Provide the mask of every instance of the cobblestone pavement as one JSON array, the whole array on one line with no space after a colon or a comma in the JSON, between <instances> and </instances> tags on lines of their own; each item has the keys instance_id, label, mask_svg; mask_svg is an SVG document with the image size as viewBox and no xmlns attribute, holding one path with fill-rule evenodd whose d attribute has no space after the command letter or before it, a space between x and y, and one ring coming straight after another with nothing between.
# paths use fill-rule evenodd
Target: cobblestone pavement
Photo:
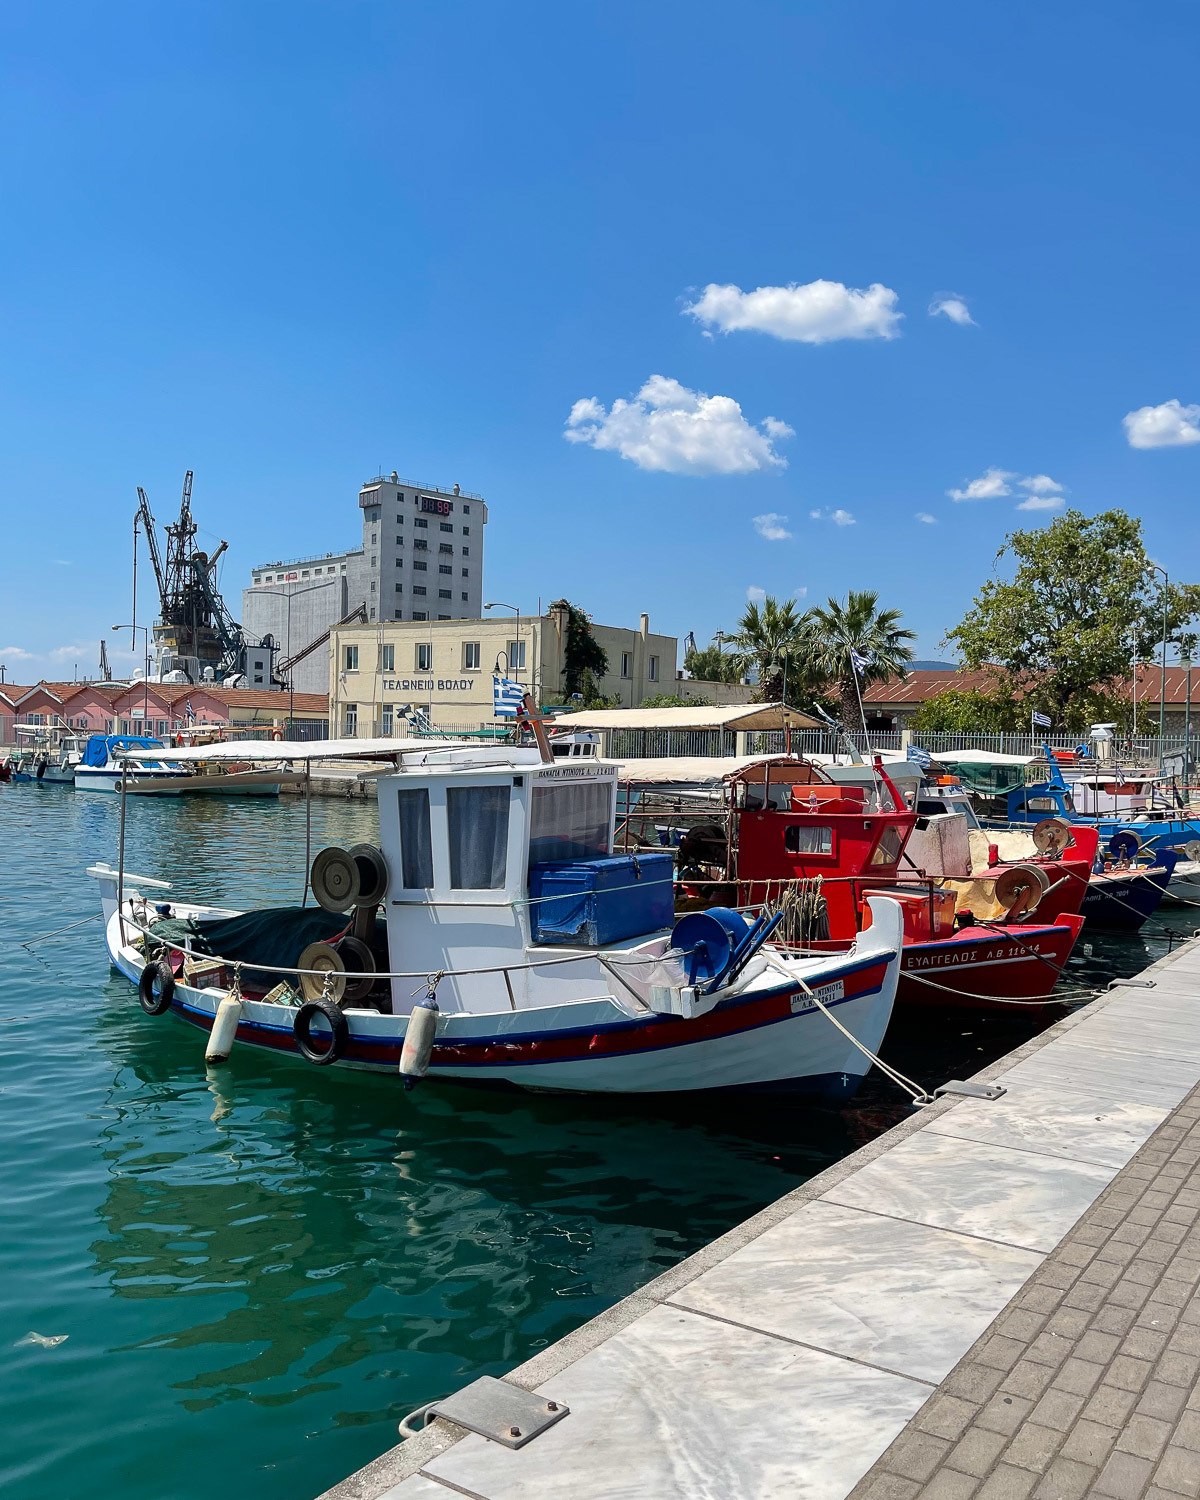
<instances>
[{"instance_id":1,"label":"cobblestone pavement","mask_svg":"<svg viewBox=\"0 0 1200 1500\"><path fill-rule=\"evenodd\" d=\"M852 1500L1073 1500L1077 1497L1200 1498L1200 1086L1162 1124L1029 1280L852 1492Z\"/></svg>"}]
</instances>

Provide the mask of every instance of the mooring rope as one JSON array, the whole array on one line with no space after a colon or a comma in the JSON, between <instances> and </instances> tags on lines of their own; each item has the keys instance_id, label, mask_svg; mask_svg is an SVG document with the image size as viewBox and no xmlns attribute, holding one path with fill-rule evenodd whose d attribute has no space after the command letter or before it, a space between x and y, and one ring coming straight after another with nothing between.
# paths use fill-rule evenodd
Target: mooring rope
<instances>
[{"instance_id":1,"label":"mooring rope","mask_svg":"<svg viewBox=\"0 0 1200 1500\"><path fill-rule=\"evenodd\" d=\"M847 1040L913 1099L914 1105L919 1107L935 1102L934 1096L886 1062L857 1037L829 1010L812 989L800 976L796 976L798 984L819 1010Z\"/></svg>"}]
</instances>

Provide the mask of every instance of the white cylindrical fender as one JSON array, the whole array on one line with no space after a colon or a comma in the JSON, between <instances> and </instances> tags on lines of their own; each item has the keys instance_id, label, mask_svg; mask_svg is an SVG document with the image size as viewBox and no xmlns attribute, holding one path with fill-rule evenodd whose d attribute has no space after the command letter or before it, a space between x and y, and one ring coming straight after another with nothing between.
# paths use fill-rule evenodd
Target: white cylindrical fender
<instances>
[{"instance_id":1,"label":"white cylindrical fender","mask_svg":"<svg viewBox=\"0 0 1200 1500\"><path fill-rule=\"evenodd\" d=\"M227 996L220 1001L213 1027L210 1033L205 1053L205 1062L211 1064L225 1063L230 1055L243 1009L241 997Z\"/></svg>"},{"instance_id":2,"label":"white cylindrical fender","mask_svg":"<svg viewBox=\"0 0 1200 1500\"><path fill-rule=\"evenodd\" d=\"M439 1014L436 1001L431 995L415 1006L410 1016L403 1041L399 1070L405 1089L411 1089L427 1072L435 1039Z\"/></svg>"}]
</instances>

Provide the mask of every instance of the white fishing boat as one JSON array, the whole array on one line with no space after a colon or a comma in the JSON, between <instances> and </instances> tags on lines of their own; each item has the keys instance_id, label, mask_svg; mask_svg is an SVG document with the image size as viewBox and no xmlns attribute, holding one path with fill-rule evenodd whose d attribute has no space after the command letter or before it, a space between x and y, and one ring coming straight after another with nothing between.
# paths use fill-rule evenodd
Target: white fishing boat
<instances>
[{"instance_id":1,"label":"white fishing boat","mask_svg":"<svg viewBox=\"0 0 1200 1500\"><path fill-rule=\"evenodd\" d=\"M889 897L872 898L873 921L847 953L798 956L766 946L773 922L719 909L675 919L671 853L612 855L618 767L587 756L554 760L546 751L413 741L267 745L262 752L298 764L342 756L391 761L378 780L380 846L318 853L310 876L320 907L238 912L177 899L174 885L96 865L111 963L137 986L142 1007L206 1031L211 1060L249 1046L324 1064L388 1074L411 1085L417 1077L590 1093L670 1093L718 1089L789 1090L844 1099L868 1071L889 1023L898 977L902 914ZM164 751L164 764L182 764L197 752Z\"/></svg>"},{"instance_id":2,"label":"white fishing boat","mask_svg":"<svg viewBox=\"0 0 1200 1500\"><path fill-rule=\"evenodd\" d=\"M64 785L73 783L76 765L81 761L88 737L57 726L15 725L18 748L10 763L14 780L21 782L35 782L42 785Z\"/></svg>"},{"instance_id":3,"label":"white fishing boat","mask_svg":"<svg viewBox=\"0 0 1200 1500\"><path fill-rule=\"evenodd\" d=\"M151 791L176 795L191 774L185 766L165 763L159 756L165 748L161 740L147 736L94 734L89 737L82 757L75 769L75 787L77 791L120 792L123 781L127 792L133 794Z\"/></svg>"}]
</instances>

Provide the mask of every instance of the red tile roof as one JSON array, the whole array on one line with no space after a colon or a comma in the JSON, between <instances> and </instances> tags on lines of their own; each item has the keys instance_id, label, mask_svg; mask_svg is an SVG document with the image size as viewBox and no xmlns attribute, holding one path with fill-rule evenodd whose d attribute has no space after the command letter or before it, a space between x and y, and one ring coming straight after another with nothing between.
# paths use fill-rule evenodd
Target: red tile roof
<instances>
[{"instance_id":1,"label":"red tile roof","mask_svg":"<svg viewBox=\"0 0 1200 1500\"><path fill-rule=\"evenodd\" d=\"M945 691L993 691L1009 679L1001 667L990 667L979 669L961 669L954 671L916 670L902 677L870 684L863 693L864 705L905 707L916 706ZM1143 664L1138 668L1137 701L1160 702L1161 667ZM1184 666L1167 665L1165 677L1167 706L1186 703L1188 671ZM1123 698L1132 698L1132 677L1128 676L1112 683L1112 692ZM1191 672L1191 700L1194 705L1200 703L1200 663Z\"/></svg>"}]
</instances>

